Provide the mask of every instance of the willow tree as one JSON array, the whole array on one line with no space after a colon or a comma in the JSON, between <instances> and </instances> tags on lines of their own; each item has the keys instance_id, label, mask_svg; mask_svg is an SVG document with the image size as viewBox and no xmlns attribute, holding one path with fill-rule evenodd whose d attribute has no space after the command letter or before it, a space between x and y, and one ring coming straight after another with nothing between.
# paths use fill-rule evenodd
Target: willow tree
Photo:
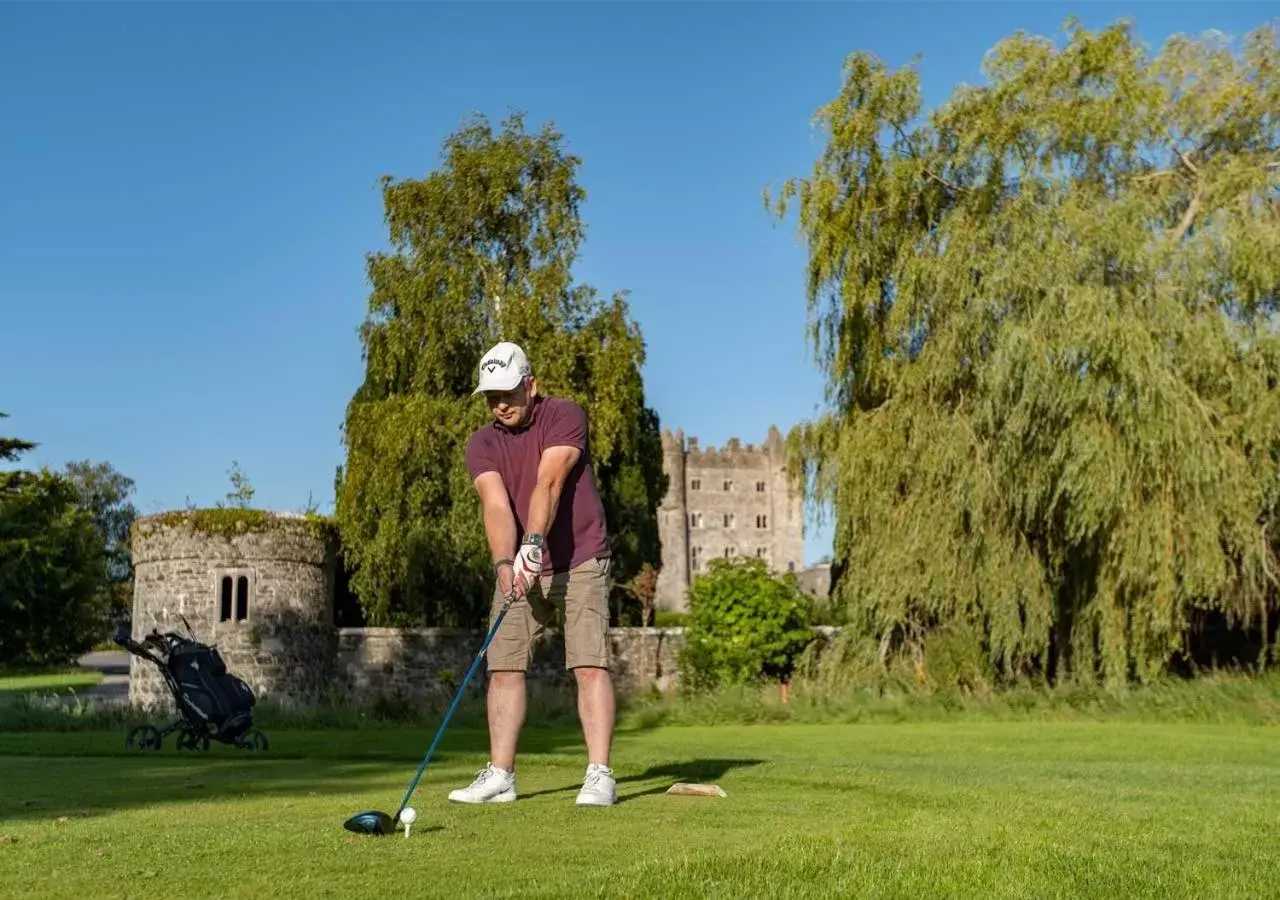
<instances>
[{"instance_id":1,"label":"willow tree","mask_svg":"<svg viewBox=\"0 0 1280 900\"><path fill-rule=\"evenodd\" d=\"M827 140L809 178L789 180L768 202L779 219L795 208L808 249L807 280L811 338L828 383L827 409L791 434L801 479L837 521L834 596L854 624L889 648L920 649L940 627L975 635L998 670L1123 681L1164 672L1183 648L1198 613L1213 610L1242 625L1258 624L1275 605L1279 345L1274 325L1280 280L1280 60L1275 29L1254 31L1238 53L1221 39L1172 38L1153 55L1125 22L1091 33L1069 22L1063 44L1020 33L1001 42L985 57L986 84L959 87L941 107L923 112L918 73L911 67L892 70L863 52L846 59L842 89L817 115Z\"/></svg>"},{"instance_id":2,"label":"willow tree","mask_svg":"<svg viewBox=\"0 0 1280 900\"><path fill-rule=\"evenodd\" d=\"M371 624L475 625L483 620L494 581L478 500L465 467L464 452L469 433L490 419L482 398L472 397L481 353L498 340L515 340L527 350L543 391L579 400L588 411L594 458L613 537L617 580L626 581L646 562L659 562L656 509L664 489L658 419L645 405L641 374L645 345L623 294L602 301L590 286L574 284L571 270L585 233L579 210L586 193L575 180L580 160L564 150L562 137L551 125L530 134L520 115L513 115L496 131L482 116L471 119L444 141L441 166L421 179L382 181L390 249L368 256L367 271L372 288L361 336L366 373L347 409L343 432L348 457L338 474L336 514L354 592Z\"/></svg>"}]
</instances>

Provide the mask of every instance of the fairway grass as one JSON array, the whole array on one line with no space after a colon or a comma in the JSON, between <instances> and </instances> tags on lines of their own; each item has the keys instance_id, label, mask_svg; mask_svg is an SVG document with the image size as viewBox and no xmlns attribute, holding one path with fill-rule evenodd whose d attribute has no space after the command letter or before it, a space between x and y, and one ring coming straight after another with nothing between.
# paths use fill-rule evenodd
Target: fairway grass
<instances>
[{"instance_id":1,"label":"fairway grass","mask_svg":"<svg viewBox=\"0 0 1280 900\"><path fill-rule=\"evenodd\" d=\"M578 809L572 804L586 764L574 730L530 730L519 764L521 799L513 805L457 807L444 798L484 763L483 731L450 731L413 799L420 815L410 837L360 838L341 829L346 816L369 807L394 812L433 732L427 729L271 733L271 750L255 757L220 746L203 755L125 753L121 733L0 734L0 896L9 897L707 897L1252 897L1280 895L1280 727L1194 724L986 723L668 727L620 733L613 758L622 802L610 809ZM664 792L675 781L715 782L727 791L725 799L670 796Z\"/></svg>"},{"instance_id":2,"label":"fairway grass","mask_svg":"<svg viewBox=\"0 0 1280 900\"><path fill-rule=\"evenodd\" d=\"M64 694L74 691L81 691L101 683L104 676L100 671L89 669L80 669L72 671L43 672L32 674L6 672L0 675L0 699L6 694L46 692Z\"/></svg>"}]
</instances>

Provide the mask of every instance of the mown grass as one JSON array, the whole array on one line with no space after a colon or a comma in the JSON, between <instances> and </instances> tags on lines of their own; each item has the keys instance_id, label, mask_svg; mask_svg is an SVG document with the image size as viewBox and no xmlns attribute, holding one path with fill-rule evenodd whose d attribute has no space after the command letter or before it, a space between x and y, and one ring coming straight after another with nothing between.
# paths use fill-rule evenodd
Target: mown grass
<instances>
[{"instance_id":1,"label":"mown grass","mask_svg":"<svg viewBox=\"0 0 1280 900\"><path fill-rule=\"evenodd\" d=\"M0 896L350 897L369 894L423 897L1188 897L1276 896L1280 891L1280 857L1274 852L1275 798L1280 795L1280 727L1243 724L964 720L951 722L629 727L619 733L614 760L622 802L610 810L573 807L584 761L576 728L531 728L519 763L521 801L504 807L452 807L444 797L484 762L485 739L481 728L451 728L414 798L420 817L411 837L361 838L341 830L342 820L359 809L395 809L435 728L405 727L271 732L272 750L254 757L221 746L199 756L175 751L127 754L120 731L0 735ZM677 780L717 782L729 793L725 800L668 796L664 790Z\"/></svg>"},{"instance_id":2,"label":"mown grass","mask_svg":"<svg viewBox=\"0 0 1280 900\"><path fill-rule=\"evenodd\" d=\"M8 670L0 669L0 694L32 693L41 692L66 693L70 691L80 691L101 683L104 677L101 671L91 669L69 668L59 668L46 670Z\"/></svg>"}]
</instances>

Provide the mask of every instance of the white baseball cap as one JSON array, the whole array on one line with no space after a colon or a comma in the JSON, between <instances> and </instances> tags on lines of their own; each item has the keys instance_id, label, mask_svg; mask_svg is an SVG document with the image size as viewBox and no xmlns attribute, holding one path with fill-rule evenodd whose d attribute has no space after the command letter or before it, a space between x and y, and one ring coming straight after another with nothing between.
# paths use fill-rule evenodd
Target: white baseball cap
<instances>
[{"instance_id":1,"label":"white baseball cap","mask_svg":"<svg viewBox=\"0 0 1280 900\"><path fill-rule=\"evenodd\" d=\"M479 376L478 385L472 395L488 391L507 391L516 388L525 377L532 374L532 369L527 357L522 348L511 342L504 341L497 344L483 355L478 368Z\"/></svg>"}]
</instances>

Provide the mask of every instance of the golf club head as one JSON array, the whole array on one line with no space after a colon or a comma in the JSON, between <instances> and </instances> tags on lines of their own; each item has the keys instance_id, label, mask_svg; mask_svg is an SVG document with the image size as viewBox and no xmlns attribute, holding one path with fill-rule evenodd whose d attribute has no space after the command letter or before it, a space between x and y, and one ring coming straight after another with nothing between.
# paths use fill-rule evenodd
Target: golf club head
<instances>
[{"instance_id":1,"label":"golf club head","mask_svg":"<svg viewBox=\"0 0 1280 900\"><path fill-rule=\"evenodd\" d=\"M385 812L377 811L364 811L356 814L347 819L344 824L344 828L357 834L374 835L388 835L394 833L395 827L395 820Z\"/></svg>"}]
</instances>

